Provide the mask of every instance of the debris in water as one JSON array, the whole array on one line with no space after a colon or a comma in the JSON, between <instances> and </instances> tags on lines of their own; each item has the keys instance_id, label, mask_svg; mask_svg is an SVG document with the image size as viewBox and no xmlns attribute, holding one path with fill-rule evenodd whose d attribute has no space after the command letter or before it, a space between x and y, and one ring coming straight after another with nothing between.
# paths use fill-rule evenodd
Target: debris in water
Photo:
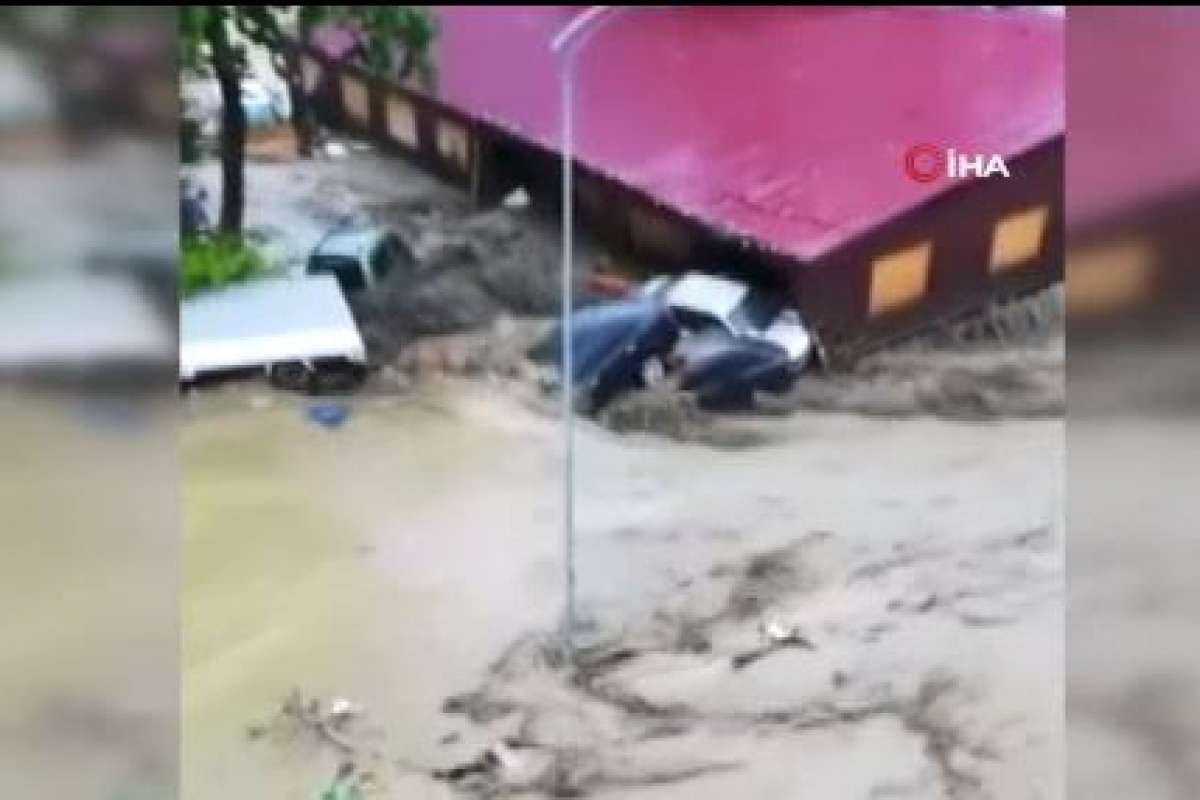
<instances>
[{"instance_id":1,"label":"debris in water","mask_svg":"<svg viewBox=\"0 0 1200 800\"><path fill-rule=\"evenodd\" d=\"M510 773L519 769L524 760L518 752L524 745L511 736L497 742L487 748L476 759L442 770L433 770L432 774L435 779L456 782L472 775L494 773Z\"/></svg>"},{"instance_id":2,"label":"debris in water","mask_svg":"<svg viewBox=\"0 0 1200 800\"><path fill-rule=\"evenodd\" d=\"M362 789L363 784L371 783L369 772L356 778L356 768L353 762L347 761L341 764L332 783L321 795L321 800L361 800L364 796Z\"/></svg>"},{"instance_id":3,"label":"debris in water","mask_svg":"<svg viewBox=\"0 0 1200 800\"><path fill-rule=\"evenodd\" d=\"M289 720L314 733L320 739L346 756L361 755L361 745L351 737L346 729L350 720L363 715L362 707L340 698L333 700L329 706L329 710L324 709L320 700L314 697L306 701L299 689L295 689L284 699L280 709L280 720ZM261 738L267 734L271 725L256 725L247 730L250 739Z\"/></svg>"},{"instance_id":4,"label":"debris in water","mask_svg":"<svg viewBox=\"0 0 1200 800\"><path fill-rule=\"evenodd\" d=\"M362 714L364 709L361 705L348 700L344 698L336 698L331 701L330 708L327 717L330 723L339 726L343 724L349 720Z\"/></svg>"},{"instance_id":5,"label":"debris in water","mask_svg":"<svg viewBox=\"0 0 1200 800\"><path fill-rule=\"evenodd\" d=\"M309 405L306 410L307 416L312 422L328 429L335 429L340 427L346 422L350 415L349 407L346 403L324 402Z\"/></svg>"},{"instance_id":6,"label":"debris in water","mask_svg":"<svg viewBox=\"0 0 1200 800\"><path fill-rule=\"evenodd\" d=\"M521 210L529 207L531 200L530 196L524 187L518 187L505 196L501 203L503 207L510 210Z\"/></svg>"},{"instance_id":7,"label":"debris in water","mask_svg":"<svg viewBox=\"0 0 1200 800\"><path fill-rule=\"evenodd\" d=\"M768 642L777 646L799 646L808 649L816 649L802 634L798 626L786 627L776 620L770 620L761 624L759 629L761 634L766 638Z\"/></svg>"},{"instance_id":8,"label":"debris in water","mask_svg":"<svg viewBox=\"0 0 1200 800\"><path fill-rule=\"evenodd\" d=\"M450 782L458 782L470 776L487 773L490 769L482 757L472 761L442 770L434 770L432 774L434 779Z\"/></svg>"},{"instance_id":9,"label":"debris in water","mask_svg":"<svg viewBox=\"0 0 1200 800\"><path fill-rule=\"evenodd\" d=\"M786 626L773 619L760 624L759 631L766 641L766 644L756 649L735 655L731 660L731 664L734 670L740 670L772 653L787 647L796 647L808 650L817 650L808 638L803 635L798 626Z\"/></svg>"}]
</instances>

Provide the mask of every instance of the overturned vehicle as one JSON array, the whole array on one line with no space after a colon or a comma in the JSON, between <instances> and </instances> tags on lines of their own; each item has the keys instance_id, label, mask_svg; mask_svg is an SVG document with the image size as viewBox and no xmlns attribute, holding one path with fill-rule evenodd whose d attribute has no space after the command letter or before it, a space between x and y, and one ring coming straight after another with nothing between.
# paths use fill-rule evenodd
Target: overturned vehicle
<instances>
[{"instance_id":1,"label":"overturned vehicle","mask_svg":"<svg viewBox=\"0 0 1200 800\"><path fill-rule=\"evenodd\" d=\"M594 413L626 391L672 383L677 389L694 394L701 409L732 410L752 408L757 392L785 393L809 364L815 344L799 313L782 295L726 278L700 273L688 273L678 277L654 279L630 298L588 306L575 312L571 319L573 384L580 407ZM562 331L557 329L533 351L534 360L560 367Z\"/></svg>"}]
</instances>

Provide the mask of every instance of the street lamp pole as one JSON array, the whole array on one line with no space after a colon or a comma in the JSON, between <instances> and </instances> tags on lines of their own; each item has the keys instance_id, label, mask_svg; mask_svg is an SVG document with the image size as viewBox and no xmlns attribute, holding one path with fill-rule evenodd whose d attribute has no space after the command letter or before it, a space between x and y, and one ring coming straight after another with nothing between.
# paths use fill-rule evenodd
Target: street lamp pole
<instances>
[{"instance_id":1,"label":"street lamp pole","mask_svg":"<svg viewBox=\"0 0 1200 800\"><path fill-rule=\"evenodd\" d=\"M606 6L590 6L565 25L551 42L550 49L560 60L560 138L562 199L561 234L562 246L561 279L561 383L564 447L564 510L563 525L565 604L562 636L569 658L574 656L574 632L577 625L574 504L575 490L574 428L574 365L572 311L573 263L573 91L575 58L588 36L614 7Z\"/></svg>"}]
</instances>

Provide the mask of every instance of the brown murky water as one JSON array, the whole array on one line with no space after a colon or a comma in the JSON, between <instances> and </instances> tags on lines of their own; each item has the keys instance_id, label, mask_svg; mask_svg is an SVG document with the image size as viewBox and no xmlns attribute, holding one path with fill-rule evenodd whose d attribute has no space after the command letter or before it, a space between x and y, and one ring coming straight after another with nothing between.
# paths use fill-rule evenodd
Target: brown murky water
<instances>
[{"instance_id":1,"label":"brown murky water","mask_svg":"<svg viewBox=\"0 0 1200 800\"><path fill-rule=\"evenodd\" d=\"M0 683L5 699L0 712L0 789L12 797L152 798L172 796L176 775L178 588L175 492L174 421L171 405L108 400L102 402L58 393L20 394L0 388L0 433L5 443L0 469L3 546Z\"/></svg>"},{"instance_id":2,"label":"brown murky water","mask_svg":"<svg viewBox=\"0 0 1200 800\"><path fill-rule=\"evenodd\" d=\"M546 570L529 572L527 560L506 558L508 538L515 529L552 529L555 493L538 489L549 476L544 450L528 432L483 424L464 425L451 411L420 399L354 402L352 418L339 430L324 430L306 420L301 401L270 394L271 408L252 409L236 395L196 398L184 431L184 783L187 797L260 796L309 798L334 773L336 758L316 749L308 760L291 753L278 764L267 745L248 741L246 726L270 717L291 688L322 697L344 696L364 705L374 717L390 721L386 749L428 759L443 730L436 727L440 699L471 680L504 642L523 626L542 625L553 608L555 539L544 540ZM505 598L503 618L494 612L499 597ZM513 480L495 481L499 471Z\"/></svg>"},{"instance_id":3,"label":"brown murky water","mask_svg":"<svg viewBox=\"0 0 1200 800\"><path fill-rule=\"evenodd\" d=\"M790 797L797 780L821 787L823 797L933 797L974 783L1010 797L1056 798L1061 744L1061 421L1049 420L962 424L931 419L877 420L826 413L752 422L762 433L748 450L721 450L638 435L617 436L586 423L578 430L581 612L618 646L641 652L604 675L605 690L583 695L509 645L557 623L561 605L558 427L506 391L482 382L445 382L406 397L356 398L344 428L325 431L306 420L303 401L247 387L192 397L184 426L184 797L311 797L328 783L344 754L317 739L250 739L247 727L271 719L291 688L320 698L345 697L365 706L368 749L384 797L447 798L449 787L394 764L449 767L522 720L527 735L579 744L578 778L605 796L716 798L747 791L763 797ZM729 672L729 655L754 646L759 614L732 618L719 611L746 588L729 577L816 531L824 543L798 563L805 580L770 590L761 611L805 624L818 651L776 654L744 670ZM476 688L483 699L512 701L517 712L485 726L440 711L444 698ZM706 617L707 652L677 651L678 622ZM874 704L860 723L811 721L825 704ZM665 737L640 708L662 704L688 709ZM881 766L877 772L838 767L821 753ZM970 750L929 751L940 731ZM920 697L928 687L952 687L927 708ZM714 753L728 758L717 770L693 763ZM487 669L506 653L508 667L490 677Z\"/></svg>"}]
</instances>

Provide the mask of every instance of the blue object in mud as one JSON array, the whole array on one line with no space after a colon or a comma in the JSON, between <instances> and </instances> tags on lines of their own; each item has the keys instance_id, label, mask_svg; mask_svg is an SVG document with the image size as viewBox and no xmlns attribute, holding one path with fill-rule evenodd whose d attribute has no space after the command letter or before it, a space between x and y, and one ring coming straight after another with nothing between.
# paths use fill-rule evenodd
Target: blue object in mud
<instances>
[{"instance_id":1,"label":"blue object in mud","mask_svg":"<svg viewBox=\"0 0 1200 800\"><path fill-rule=\"evenodd\" d=\"M335 429L341 427L350 416L350 410L348 404L335 402L313 403L307 406L307 416L312 422L328 429Z\"/></svg>"}]
</instances>

